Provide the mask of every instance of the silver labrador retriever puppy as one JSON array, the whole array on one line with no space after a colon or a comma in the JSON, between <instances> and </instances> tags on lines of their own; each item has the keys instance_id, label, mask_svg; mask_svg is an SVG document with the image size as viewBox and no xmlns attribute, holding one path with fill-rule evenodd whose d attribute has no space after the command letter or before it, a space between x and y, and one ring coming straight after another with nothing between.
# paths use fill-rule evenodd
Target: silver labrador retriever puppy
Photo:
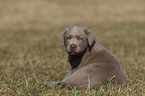
<instances>
[{"instance_id":1,"label":"silver labrador retriever puppy","mask_svg":"<svg viewBox=\"0 0 145 96\"><path fill-rule=\"evenodd\" d=\"M59 41L60 41L62 45L65 45L67 53L68 53L68 60L72 68L70 73L61 81L57 82L45 82L42 84L46 84L52 86L52 85L62 87L64 86L69 87L77 86L81 88L88 88L86 87L94 88L98 88L100 85L105 84L109 81L110 82L118 84L122 84L123 82L124 76L124 72L116 57L109 51L102 46L97 40L96 42L96 37L94 32L85 27L75 26L74 26L70 28L66 28L61 34L59 37Z\"/></svg>"}]
</instances>

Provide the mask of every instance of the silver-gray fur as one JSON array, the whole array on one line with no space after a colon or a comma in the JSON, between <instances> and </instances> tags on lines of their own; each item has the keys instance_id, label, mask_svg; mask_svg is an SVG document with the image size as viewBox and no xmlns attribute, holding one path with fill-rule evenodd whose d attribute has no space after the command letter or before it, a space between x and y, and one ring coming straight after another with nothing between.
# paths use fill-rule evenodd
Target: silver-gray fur
<instances>
[{"instance_id":1,"label":"silver-gray fur","mask_svg":"<svg viewBox=\"0 0 145 96\"><path fill-rule=\"evenodd\" d=\"M123 82L124 76L124 72L120 64L115 56L109 51L105 48L97 41L96 42L96 37L94 32L85 27L77 26L72 26L74 27L66 28L65 28L64 32L61 33L59 37L59 40L62 45L65 45L67 53L68 53L68 60L72 68L70 73L61 81L57 82L45 82L42 84L46 84L50 86L69 87L77 86L81 88L85 88L89 87L93 88L97 88L102 85L107 83L108 81L114 83L118 84L122 84Z\"/></svg>"}]
</instances>

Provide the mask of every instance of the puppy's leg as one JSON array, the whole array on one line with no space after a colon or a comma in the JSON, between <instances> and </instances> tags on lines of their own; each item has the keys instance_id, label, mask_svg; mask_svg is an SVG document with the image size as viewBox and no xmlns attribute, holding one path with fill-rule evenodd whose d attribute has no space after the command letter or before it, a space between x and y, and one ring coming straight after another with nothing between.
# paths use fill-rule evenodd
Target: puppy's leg
<instances>
[{"instance_id":1,"label":"puppy's leg","mask_svg":"<svg viewBox=\"0 0 145 96\"><path fill-rule=\"evenodd\" d=\"M88 84L90 83L82 85L78 86L81 88L95 88L96 89L100 87L103 83L101 82L94 82L92 83Z\"/></svg>"},{"instance_id":2,"label":"puppy's leg","mask_svg":"<svg viewBox=\"0 0 145 96\"><path fill-rule=\"evenodd\" d=\"M41 84L46 85L50 87L54 87L60 83L60 81L56 82L53 82L45 81Z\"/></svg>"},{"instance_id":3,"label":"puppy's leg","mask_svg":"<svg viewBox=\"0 0 145 96\"><path fill-rule=\"evenodd\" d=\"M95 65L97 64L91 64L89 65L88 65L79 69L78 70L74 72L70 75L63 79L64 80L60 81L64 83L62 84L67 86L69 84L73 86L75 86L75 85L82 88L87 88L89 86L92 88L97 88L104 83L107 82L107 78L106 74L107 76L106 72L103 72L105 71L101 68L97 66Z\"/></svg>"}]
</instances>

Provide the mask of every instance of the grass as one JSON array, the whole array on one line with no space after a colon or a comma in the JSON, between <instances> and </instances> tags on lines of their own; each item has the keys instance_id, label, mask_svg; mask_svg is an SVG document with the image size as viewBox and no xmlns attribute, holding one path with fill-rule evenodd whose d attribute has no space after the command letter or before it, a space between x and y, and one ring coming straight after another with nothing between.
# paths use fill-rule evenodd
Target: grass
<instances>
[{"instance_id":1,"label":"grass","mask_svg":"<svg viewBox=\"0 0 145 96\"><path fill-rule=\"evenodd\" d=\"M116 95L133 96L141 96L145 95L145 43L144 45L145 37L145 11L144 0L117 0L119 1L111 0L107 1L103 0L89 1L91 0L80 0L76 1L72 0L30 0L1 0L0 7L0 95L8 96L11 95L40 95L38 96L45 95L78 95L87 96L85 95L112 96ZM96 90L92 89L82 89L74 88L71 90L64 88L51 88L42 86L42 82L46 80L51 81L58 81L63 79L66 74L70 71L70 67L67 61L67 55L64 48L59 44L58 39L58 35L63 31L65 27L70 27L76 25L85 26L92 30L96 33L97 40L108 49L114 53L117 57L121 64L123 68L125 73L125 77L123 85L116 85L108 84Z\"/></svg>"}]
</instances>

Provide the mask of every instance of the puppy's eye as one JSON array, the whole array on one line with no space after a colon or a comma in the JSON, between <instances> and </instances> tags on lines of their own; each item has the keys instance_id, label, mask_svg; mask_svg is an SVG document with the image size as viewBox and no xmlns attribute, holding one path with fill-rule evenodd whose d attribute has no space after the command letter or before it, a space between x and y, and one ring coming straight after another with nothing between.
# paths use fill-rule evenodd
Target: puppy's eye
<instances>
[{"instance_id":1,"label":"puppy's eye","mask_svg":"<svg viewBox=\"0 0 145 96\"><path fill-rule=\"evenodd\" d=\"M70 40L70 37L66 37L67 40Z\"/></svg>"},{"instance_id":2,"label":"puppy's eye","mask_svg":"<svg viewBox=\"0 0 145 96\"><path fill-rule=\"evenodd\" d=\"M82 39L84 38L79 38L80 41L84 40Z\"/></svg>"}]
</instances>

